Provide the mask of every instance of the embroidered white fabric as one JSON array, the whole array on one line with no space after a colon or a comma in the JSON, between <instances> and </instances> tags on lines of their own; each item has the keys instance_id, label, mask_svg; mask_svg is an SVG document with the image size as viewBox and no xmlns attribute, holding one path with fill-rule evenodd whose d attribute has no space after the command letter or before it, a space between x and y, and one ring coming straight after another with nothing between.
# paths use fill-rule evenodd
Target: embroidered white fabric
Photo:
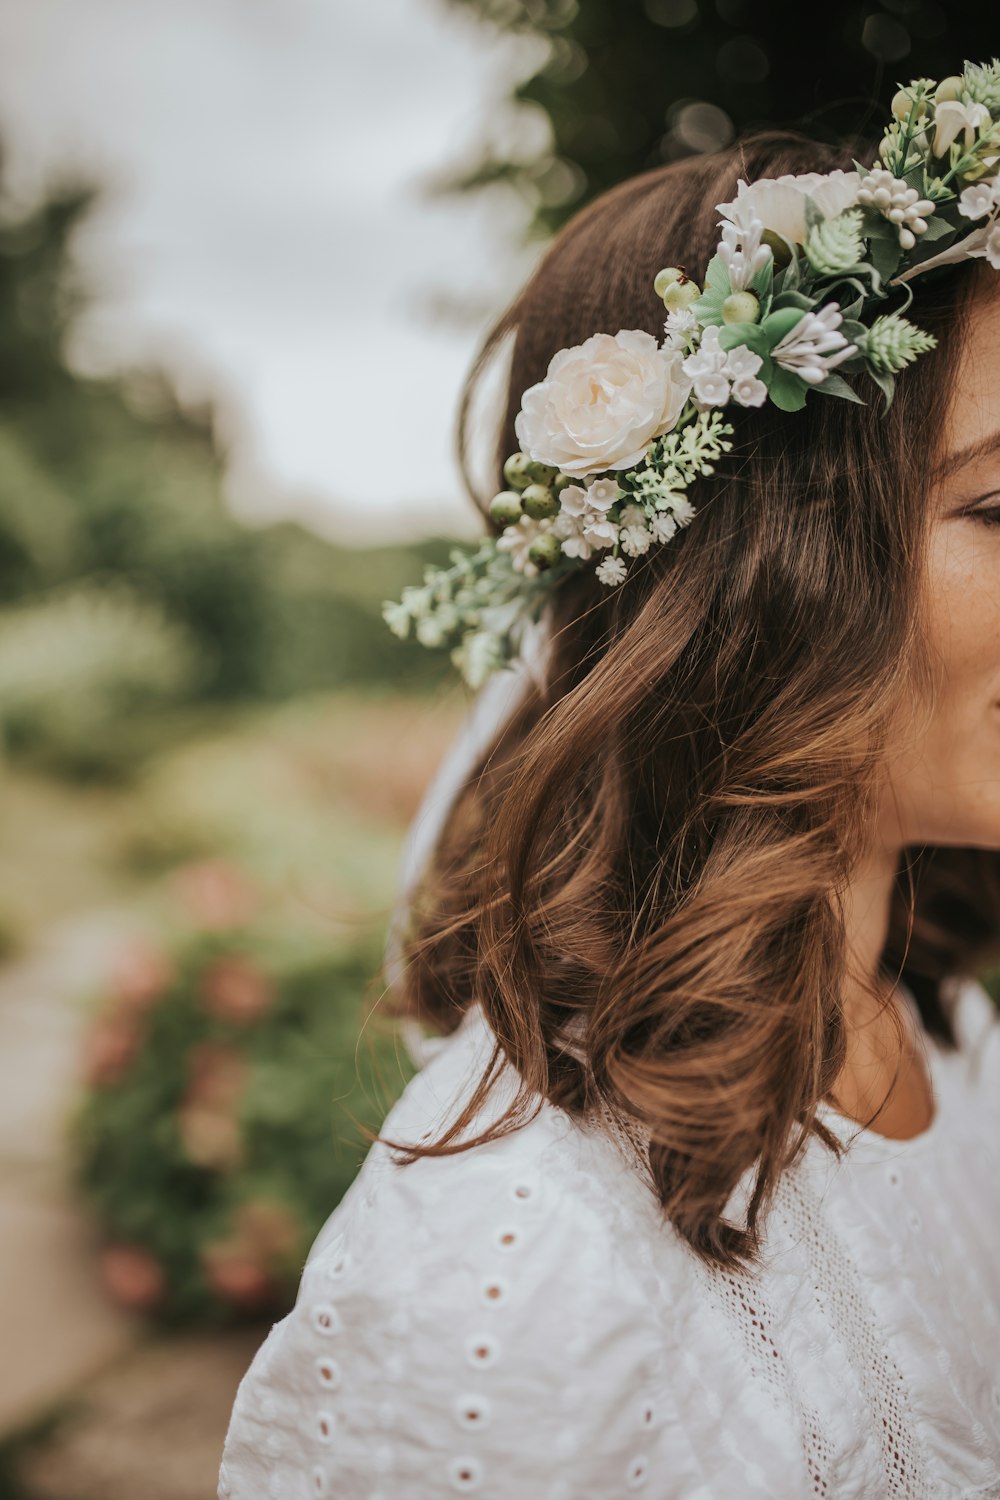
<instances>
[{"instance_id":1,"label":"embroidered white fabric","mask_svg":"<svg viewBox=\"0 0 1000 1500\"><path fill-rule=\"evenodd\" d=\"M760 1267L744 1276L710 1271L664 1220L638 1166L631 1139L604 1121L578 1122L547 1103L519 1131L461 1153L398 1166L378 1143L310 1249L294 1309L270 1330L237 1390L219 1470L219 1500L440 1500L448 1494L476 1493L480 1500L624 1500L638 1491L660 1500L982 1500L1000 1494L1000 1016L980 984L963 979L949 991L961 1048L952 1054L925 1038L936 1111L929 1129L909 1141L890 1141L823 1106L825 1121L853 1144L839 1165L816 1139L782 1179ZM478 1006L411 1081L383 1126L395 1139L420 1140L451 1118L487 1060L492 1036ZM508 1069L478 1127L509 1102L515 1081Z\"/></svg>"}]
</instances>

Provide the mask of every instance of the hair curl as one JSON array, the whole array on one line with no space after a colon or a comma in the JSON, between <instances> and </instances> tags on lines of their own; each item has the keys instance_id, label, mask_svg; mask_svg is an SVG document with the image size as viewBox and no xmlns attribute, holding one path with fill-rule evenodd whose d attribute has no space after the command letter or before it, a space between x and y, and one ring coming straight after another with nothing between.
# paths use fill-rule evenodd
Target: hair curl
<instances>
[{"instance_id":1,"label":"hair curl","mask_svg":"<svg viewBox=\"0 0 1000 1500\"><path fill-rule=\"evenodd\" d=\"M901 376L890 412L867 374L858 388L867 405L814 396L800 412L728 409L737 445L711 478L695 481L693 523L631 564L626 584L608 591L583 568L551 597L546 666L464 782L410 908L400 985L383 996L389 1017L409 1016L448 1034L477 1000L496 1038L491 1062L462 1113L434 1143L407 1144L372 1135L410 1160L460 1151L520 1126L541 1097L577 1116L601 1102L640 1123L650 1140L649 1170L666 1217L706 1263L729 1268L758 1259L761 1224L781 1174L813 1134L838 1154L844 1147L815 1114L846 1061L844 889L871 839L880 765L894 713L934 689L934 667L922 645L919 583L930 488L974 279L968 270L928 276L918 285L913 317L940 342ZM458 414L458 448L469 491L468 418L476 382L505 336L515 334L506 409L496 451L496 492L523 390L543 377L552 354L597 332L637 327L662 338L664 312L651 287L659 267L677 262L700 280L717 243L717 204L734 196L737 179L846 168L876 155L870 140L823 146L795 130L759 130L722 152L669 163L623 182L582 209L558 234L526 284L492 327L471 370ZM985 850L922 847L903 850L882 962L912 989L926 1027L946 1045L956 1044L940 983L977 967L1000 943L1000 856ZM516 1100L491 1128L461 1141L507 1060L521 1076ZM745 1169L758 1164L744 1230L722 1212Z\"/></svg>"}]
</instances>

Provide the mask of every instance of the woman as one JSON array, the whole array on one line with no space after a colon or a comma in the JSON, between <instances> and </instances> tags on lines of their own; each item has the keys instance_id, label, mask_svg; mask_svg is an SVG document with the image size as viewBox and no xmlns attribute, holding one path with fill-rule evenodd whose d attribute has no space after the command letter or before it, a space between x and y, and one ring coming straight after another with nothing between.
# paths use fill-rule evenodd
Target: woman
<instances>
[{"instance_id":1,"label":"woman","mask_svg":"<svg viewBox=\"0 0 1000 1500\"><path fill-rule=\"evenodd\" d=\"M799 410L764 407L752 382L727 410L737 442L715 473L695 476L683 531L637 557L624 584L609 589L586 560L552 592L533 655L484 689L458 755L438 782L433 851L417 850L393 993L394 1011L439 1033L348 1193L313 1244L294 1310L272 1329L240 1386L222 1459L220 1497L332 1495L344 1500L425 1500L468 1491L493 1500L609 1500L641 1490L662 1500L1000 1496L1000 1020L975 974L1000 952L1000 284L982 251L921 280L914 304L927 350L903 372L887 412L873 380L856 382L863 402L813 398ZM650 283L702 278L718 236L716 208L745 180L844 171L873 153L855 141L839 151L788 132L758 132L726 151L657 168L608 192L568 223L487 343L472 379L510 331L515 336L497 473L527 428L514 429L525 391L545 380L554 355L601 331L663 329Z\"/></svg>"}]
</instances>

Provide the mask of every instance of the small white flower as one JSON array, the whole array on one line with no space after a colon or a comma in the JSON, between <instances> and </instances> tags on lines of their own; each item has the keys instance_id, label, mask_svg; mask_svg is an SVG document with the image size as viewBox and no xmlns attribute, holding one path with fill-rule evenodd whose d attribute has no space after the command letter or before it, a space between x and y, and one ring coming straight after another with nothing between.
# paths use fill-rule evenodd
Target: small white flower
<instances>
[{"instance_id":1,"label":"small white flower","mask_svg":"<svg viewBox=\"0 0 1000 1500\"><path fill-rule=\"evenodd\" d=\"M535 538L550 529L550 519L537 520L523 514L516 523L507 526L496 541L497 551L506 551L511 553L511 564L514 570L529 578L536 577L540 569L528 558L528 551Z\"/></svg>"},{"instance_id":2,"label":"small white flower","mask_svg":"<svg viewBox=\"0 0 1000 1500\"><path fill-rule=\"evenodd\" d=\"M729 351L723 368L725 373L732 379L756 375L762 365L762 357L753 351L746 345L739 345Z\"/></svg>"},{"instance_id":3,"label":"small white flower","mask_svg":"<svg viewBox=\"0 0 1000 1500\"><path fill-rule=\"evenodd\" d=\"M987 216L1000 202L1000 175L974 183L966 188L960 196L958 206L959 212L970 219L977 219Z\"/></svg>"},{"instance_id":4,"label":"small white flower","mask_svg":"<svg viewBox=\"0 0 1000 1500\"><path fill-rule=\"evenodd\" d=\"M418 619L426 615L431 607L431 590L426 586L409 585L403 588L401 595L401 601L413 618Z\"/></svg>"},{"instance_id":5,"label":"small white flower","mask_svg":"<svg viewBox=\"0 0 1000 1500\"><path fill-rule=\"evenodd\" d=\"M657 543L666 543L675 535L678 528L678 521L670 513L661 513L656 515L651 524L652 535Z\"/></svg>"},{"instance_id":6,"label":"small white flower","mask_svg":"<svg viewBox=\"0 0 1000 1500\"><path fill-rule=\"evenodd\" d=\"M618 539L618 529L615 524L607 520L594 520L586 521L583 531L584 537L593 545L601 548L613 546Z\"/></svg>"},{"instance_id":7,"label":"small white flower","mask_svg":"<svg viewBox=\"0 0 1000 1500\"><path fill-rule=\"evenodd\" d=\"M650 532L646 526L631 526L622 529L620 536L623 549L630 556L643 555L649 548L652 540Z\"/></svg>"},{"instance_id":8,"label":"small white flower","mask_svg":"<svg viewBox=\"0 0 1000 1500\"><path fill-rule=\"evenodd\" d=\"M720 349L718 343L720 331L718 325L710 324L704 330L698 349L685 358L681 366L682 371L693 381L700 377L714 373L721 369L725 361L725 352Z\"/></svg>"},{"instance_id":9,"label":"small white flower","mask_svg":"<svg viewBox=\"0 0 1000 1500\"><path fill-rule=\"evenodd\" d=\"M633 502L623 507L619 515L619 525L626 528L633 527L641 527L646 525L647 521L646 513L640 505Z\"/></svg>"},{"instance_id":10,"label":"small white flower","mask_svg":"<svg viewBox=\"0 0 1000 1500\"><path fill-rule=\"evenodd\" d=\"M837 330L844 317L837 302L826 303L818 312L807 312L772 349L772 358L782 367L796 374L809 384L819 384L834 367L857 352L857 346L848 343L845 336Z\"/></svg>"},{"instance_id":11,"label":"small white flower","mask_svg":"<svg viewBox=\"0 0 1000 1500\"><path fill-rule=\"evenodd\" d=\"M603 560L595 570L598 578L603 584L610 586L618 584L624 581L627 575L627 570L620 558L608 557Z\"/></svg>"},{"instance_id":12,"label":"small white flower","mask_svg":"<svg viewBox=\"0 0 1000 1500\"><path fill-rule=\"evenodd\" d=\"M459 666L465 681L474 689L480 687L494 670L503 663L504 657L502 641L500 637L488 631L479 630L466 635L460 647L455 648L453 658Z\"/></svg>"},{"instance_id":13,"label":"small white flower","mask_svg":"<svg viewBox=\"0 0 1000 1500\"><path fill-rule=\"evenodd\" d=\"M675 493L670 498L670 513L679 525L686 525L695 515L695 508L683 493Z\"/></svg>"},{"instance_id":14,"label":"small white flower","mask_svg":"<svg viewBox=\"0 0 1000 1500\"><path fill-rule=\"evenodd\" d=\"M700 326L694 313L689 307L669 312L664 323L666 342L669 347L686 351L697 338Z\"/></svg>"},{"instance_id":15,"label":"small white flower","mask_svg":"<svg viewBox=\"0 0 1000 1500\"><path fill-rule=\"evenodd\" d=\"M989 234L985 243L983 253L989 264L995 269L1000 269L1000 225L994 225Z\"/></svg>"},{"instance_id":16,"label":"small white flower","mask_svg":"<svg viewBox=\"0 0 1000 1500\"><path fill-rule=\"evenodd\" d=\"M420 643L428 647L438 647L442 642L446 633L435 615L427 615L419 618L415 625L415 633Z\"/></svg>"},{"instance_id":17,"label":"small white flower","mask_svg":"<svg viewBox=\"0 0 1000 1500\"><path fill-rule=\"evenodd\" d=\"M739 404L745 407L754 407L762 405L767 397L767 387L764 382L752 376L746 376L735 379L732 386L732 397Z\"/></svg>"},{"instance_id":18,"label":"small white flower","mask_svg":"<svg viewBox=\"0 0 1000 1500\"><path fill-rule=\"evenodd\" d=\"M966 152L972 148L977 130L991 120L990 110L982 103L965 104L955 100L937 102L934 113L935 129L931 150L934 156L940 157L948 150L960 132L964 130L964 144Z\"/></svg>"},{"instance_id":19,"label":"small white flower","mask_svg":"<svg viewBox=\"0 0 1000 1500\"><path fill-rule=\"evenodd\" d=\"M696 403L703 407L720 406L727 404L730 394L730 384L722 372L704 374L694 380L694 394Z\"/></svg>"},{"instance_id":20,"label":"small white flower","mask_svg":"<svg viewBox=\"0 0 1000 1500\"><path fill-rule=\"evenodd\" d=\"M587 509L587 492L581 485L571 485L564 488L559 495L561 511L571 516L581 516L585 514Z\"/></svg>"},{"instance_id":21,"label":"small white flower","mask_svg":"<svg viewBox=\"0 0 1000 1500\"><path fill-rule=\"evenodd\" d=\"M561 511L551 522L551 531L561 539L561 550L565 555L586 560L591 556L593 549L591 545L583 536L584 521L581 517Z\"/></svg>"},{"instance_id":22,"label":"small white flower","mask_svg":"<svg viewBox=\"0 0 1000 1500\"><path fill-rule=\"evenodd\" d=\"M586 494L588 503L591 508L606 512L610 506L623 496L623 492L615 480L606 478L592 482L587 488Z\"/></svg>"},{"instance_id":23,"label":"small white flower","mask_svg":"<svg viewBox=\"0 0 1000 1500\"><path fill-rule=\"evenodd\" d=\"M411 617L409 611L403 604L387 600L382 609L383 617L393 634L403 640L408 634Z\"/></svg>"},{"instance_id":24,"label":"small white flower","mask_svg":"<svg viewBox=\"0 0 1000 1500\"><path fill-rule=\"evenodd\" d=\"M705 330L699 349L685 360L682 366L684 373L692 378L695 404L703 408L726 405L732 396L742 405L759 405L766 397L766 385L754 378L762 363L762 357L745 345L739 345L727 352L719 347L720 330L717 325L709 325ZM732 388L730 381L737 382Z\"/></svg>"},{"instance_id":25,"label":"small white flower","mask_svg":"<svg viewBox=\"0 0 1000 1500\"><path fill-rule=\"evenodd\" d=\"M762 243L763 224L757 216L749 215L740 224L722 223L722 236L717 247L717 253L726 265L733 292L745 290L750 285L758 271L768 264L772 257L771 247Z\"/></svg>"}]
</instances>

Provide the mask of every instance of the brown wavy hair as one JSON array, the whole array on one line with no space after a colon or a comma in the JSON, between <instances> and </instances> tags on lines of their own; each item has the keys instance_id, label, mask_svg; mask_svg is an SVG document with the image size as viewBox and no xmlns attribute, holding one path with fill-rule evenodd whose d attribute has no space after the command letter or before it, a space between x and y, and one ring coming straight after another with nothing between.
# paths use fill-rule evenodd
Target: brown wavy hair
<instances>
[{"instance_id":1,"label":"brown wavy hair","mask_svg":"<svg viewBox=\"0 0 1000 1500\"><path fill-rule=\"evenodd\" d=\"M845 1148L815 1114L846 1061L844 889L869 843L892 717L935 687L934 665L922 645L919 584L931 484L975 278L968 265L918 281L912 316L940 342L901 374L889 414L870 376L851 377L866 405L814 395L800 412L728 409L737 447L689 492L698 514L669 542L632 561L625 585L608 590L584 567L552 594L547 662L462 786L409 910L399 983L379 996L383 1012L450 1033L477 1000L496 1039L491 1061L466 1107L436 1141L411 1144L373 1135L408 1161L460 1151L519 1127L545 1099L576 1116L602 1103L639 1124L649 1141L649 1170L665 1215L704 1262L731 1269L759 1258L762 1223L781 1173L814 1134L837 1154ZM551 355L596 333L636 327L662 338L664 310L651 285L660 267L678 263L700 281L717 242L718 204L735 196L736 182L874 161L877 141L822 145L795 130L760 130L720 153L672 162L625 181L586 206L564 227L481 345L459 408L458 448L469 491L490 520L469 478L468 417L476 384L505 337L514 335L506 411L498 437L492 494L502 487L502 459L517 448L513 424L524 389L544 377ZM948 1047L956 1044L941 982L971 972L1000 950L1000 856L985 850L919 847L902 852L883 963L912 989L926 1028ZM518 1096L491 1128L459 1141L490 1093L505 1059L521 1075ZM722 1216L732 1190L757 1162L744 1230Z\"/></svg>"}]
</instances>

